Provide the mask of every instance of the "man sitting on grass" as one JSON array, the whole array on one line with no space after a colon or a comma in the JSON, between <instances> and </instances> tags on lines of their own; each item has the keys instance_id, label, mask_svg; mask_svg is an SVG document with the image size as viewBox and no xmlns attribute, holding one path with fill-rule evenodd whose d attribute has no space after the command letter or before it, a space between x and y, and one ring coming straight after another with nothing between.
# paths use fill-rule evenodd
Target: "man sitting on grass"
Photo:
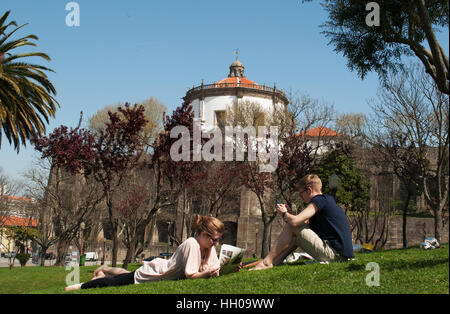
<instances>
[{"instance_id":1,"label":"man sitting on grass","mask_svg":"<svg viewBox=\"0 0 450 314\"><path fill-rule=\"evenodd\" d=\"M285 257L299 247L318 261L344 261L354 257L353 252L352 241L349 222L344 212L336 203L332 196L321 193L322 183L319 177L313 173L302 178L299 183L300 195L303 201L308 203L307 207L297 215L289 214L289 207L285 204L277 204L277 211L281 214L286 223L274 246L266 257L251 270L261 270L270 268L278 264L282 263Z\"/></svg>"}]
</instances>

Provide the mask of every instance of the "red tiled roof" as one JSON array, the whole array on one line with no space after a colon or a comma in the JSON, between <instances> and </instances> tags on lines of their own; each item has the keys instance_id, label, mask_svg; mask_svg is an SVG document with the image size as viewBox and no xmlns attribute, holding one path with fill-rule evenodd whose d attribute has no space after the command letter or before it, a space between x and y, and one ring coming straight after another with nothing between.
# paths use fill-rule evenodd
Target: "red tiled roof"
<instances>
[{"instance_id":1,"label":"red tiled roof","mask_svg":"<svg viewBox=\"0 0 450 314\"><path fill-rule=\"evenodd\" d=\"M9 217L3 217L2 220L2 225L6 227L7 226L26 226L37 227L39 219L26 218L11 216L7 216ZM4 221L4 225L3 223Z\"/></svg>"},{"instance_id":2,"label":"red tiled roof","mask_svg":"<svg viewBox=\"0 0 450 314\"><path fill-rule=\"evenodd\" d=\"M228 77L224 79L216 83L219 83L217 84L224 83L238 83L238 78L239 80L239 82L243 84L256 84L255 82L244 77Z\"/></svg>"},{"instance_id":3,"label":"red tiled roof","mask_svg":"<svg viewBox=\"0 0 450 314\"><path fill-rule=\"evenodd\" d=\"M239 82L239 86L240 85L246 85L244 86L253 85L257 86L259 85L255 82L244 77L228 77L215 83L217 85L224 84L231 85L235 85L237 86ZM216 87L220 87L222 86L218 86Z\"/></svg>"},{"instance_id":4,"label":"red tiled roof","mask_svg":"<svg viewBox=\"0 0 450 314\"><path fill-rule=\"evenodd\" d=\"M304 135L310 137L327 137L342 136L342 134L336 132L328 128L321 126L315 128L305 131L307 132L301 132L296 135Z\"/></svg>"},{"instance_id":5,"label":"red tiled roof","mask_svg":"<svg viewBox=\"0 0 450 314\"><path fill-rule=\"evenodd\" d=\"M33 200L30 198L28 198L16 196L4 195L6 196L2 196L8 199L15 200L31 201Z\"/></svg>"}]
</instances>

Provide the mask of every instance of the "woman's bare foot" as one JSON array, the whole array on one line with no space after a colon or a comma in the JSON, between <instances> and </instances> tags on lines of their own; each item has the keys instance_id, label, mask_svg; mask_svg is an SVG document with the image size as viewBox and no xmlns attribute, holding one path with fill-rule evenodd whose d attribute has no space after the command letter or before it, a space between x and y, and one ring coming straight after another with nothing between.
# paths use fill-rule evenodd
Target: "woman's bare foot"
<instances>
[{"instance_id":1,"label":"woman's bare foot","mask_svg":"<svg viewBox=\"0 0 450 314\"><path fill-rule=\"evenodd\" d=\"M269 269L273 267L273 264L269 264L263 260L254 267L248 270L251 271L258 270L262 270Z\"/></svg>"},{"instance_id":2,"label":"woman's bare foot","mask_svg":"<svg viewBox=\"0 0 450 314\"><path fill-rule=\"evenodd\" d=\"M68 286L63 289L66 291L77 290L81 289L81 287L82 283L78 283L80 284L76 284Z\"/></svg>"}]
</instances>

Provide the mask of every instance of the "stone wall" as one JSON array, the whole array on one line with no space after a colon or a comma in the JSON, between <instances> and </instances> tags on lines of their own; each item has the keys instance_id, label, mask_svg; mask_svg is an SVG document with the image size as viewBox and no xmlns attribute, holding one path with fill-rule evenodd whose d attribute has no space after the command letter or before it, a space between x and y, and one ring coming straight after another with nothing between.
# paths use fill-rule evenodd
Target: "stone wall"
<instances>
[{"instance_id":1,"label":"stone wall","mask_svg":"<svg viewBox=\"0 0 450 314\"><path fill-rule=\"evenodd\" d=\"M434 218L424 218L408 217L406 225L407 227L406 231L407 239L407 246L415 246L419 245L423 241L425 237L434 237ZM390 224L390 228L388 240L385 246L385 249L389 249L402 248L403 244L402 225L403 225L401 217L396 217L391 220ZM441 243L449 243L449 227L448 222L443 225L443 231L441 237Z\"/></svg>"}]
</instances>

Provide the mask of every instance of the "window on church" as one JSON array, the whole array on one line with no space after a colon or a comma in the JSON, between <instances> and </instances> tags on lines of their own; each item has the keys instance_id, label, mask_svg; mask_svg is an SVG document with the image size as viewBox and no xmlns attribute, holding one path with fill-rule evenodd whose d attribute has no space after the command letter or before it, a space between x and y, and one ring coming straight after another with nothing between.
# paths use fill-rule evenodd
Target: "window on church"
<instances>
[{"instance_id":1,"label":"window on church","mask_svg":"<svg viewBox=\"0 0 450 314\"><path fill-rule=\"evenodd\" d=\"M220 127L224 127L226 122L226 111L215 111L215 126Z\"/></svg>"}]
</instances>

